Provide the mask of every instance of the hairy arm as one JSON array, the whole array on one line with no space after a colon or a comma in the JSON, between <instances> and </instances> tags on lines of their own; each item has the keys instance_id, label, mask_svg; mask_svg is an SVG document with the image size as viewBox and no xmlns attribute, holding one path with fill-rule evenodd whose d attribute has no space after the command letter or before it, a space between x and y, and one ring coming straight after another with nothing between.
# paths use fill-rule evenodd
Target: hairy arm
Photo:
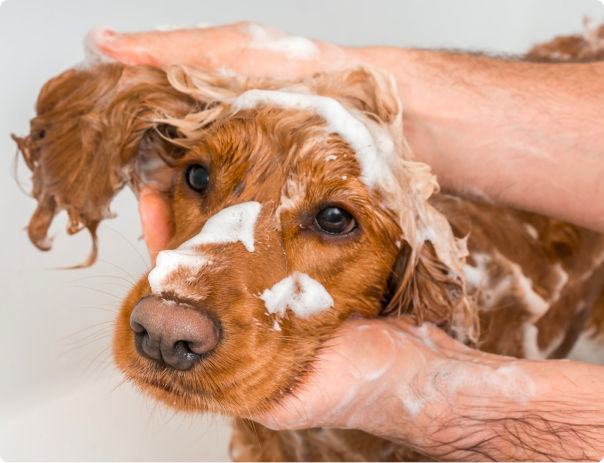
<instances>
[{"instance_id":1,"label":"hairy arm","mask_svg":"<svg viewBox=\"0 0 604 463\"><path fill-rule=\"evenodd\" d=\"M462 461L487 459L501 461L532 460L572 461L599 460L604 456L604 369L593 365L556 361L531 362L518 360L503 362L499 359L486 369L480 364L472 366L459 364L454 374L471 379L450 396L449 385L442 386L441 407L432 416L421 450L428 455L441 459ZM371 433L396 440L395 427L391 424L374 428L370 423ZM499 385L489 384L488 376L495 378L501 377ZM527 390L521 386L506 390L512 383L523 382ZM443 380L437 377L427 378L427 382ZM401 411L398 421L405 418L405 413ZM391 412L391 417L396 421L396 413Z\"/></svg>"},{"instance_id":2,"label":"hairy arm","mask_svg":"<svg viewBox=\"0 0 604 463\"><path fill-rule=\"evenodd\" d=\"M604 62L561 64L510 61L462 54L392 48L374 48L356 50L364 61L387 69L395 75L405 109L405 134L418 157L432 166L445 190L559 218L604 232L604 202L593 200L604 196L604 104Z\"/></svg>"},{"instance_id":3,"label":"hairy arm","mask_svg":"<svg viewBox=\"0 0 604 463\"><path fill-rule=\"evenodd\" d=\"M262 47L258 45L258 25L242 23L204 29L128 34L100 31L91 37L93 47L103 54L128 63L167 66L171 64L186 64L210 70L229 70L246 75L269 75L289 78L367 63L384 68L395 76L404 106L405 133L417 158L432 166L444 190L563 219L604 232L604 202L595 200L604 196L604 94L604 62L563 64L536 63L505 60L460 54L389 47L349 48L312 40L317 52L304 56L290 56L269 44L291 38L287 34L265 27Z\"/></svg>"}]
</instances>

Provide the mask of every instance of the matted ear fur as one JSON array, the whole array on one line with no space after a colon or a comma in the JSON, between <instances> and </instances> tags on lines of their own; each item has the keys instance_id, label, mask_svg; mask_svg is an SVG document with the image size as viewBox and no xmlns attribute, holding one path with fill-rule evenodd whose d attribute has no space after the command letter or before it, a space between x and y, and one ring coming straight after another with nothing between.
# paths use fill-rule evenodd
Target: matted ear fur
<instances>
[{"instance_id":1,"label":"matted ear fur","mask_svg":"<svg viewBox=\"0 0 604 463\"><path fill-rule=\"evenodd\" d=\"M177 91L169 84L163 71L145 66L128 67L120 64L102 64L90 69L71 69L47 82L42 89L36 105L37 116L31 120L31 134L22 138L13 136L32 174L33 188L32 195L39 203L28 225L28 233L32 242L41 250L49 250L51 245L46 233L55 215L62 209L67 211L69 219L67 232L73 234L85 228L90 231L93 241L93 248L89 257L81 266L91 265L97 256L96 229L100 221L111 216L109 207L112 199L127 183L136 189L141 185L132 161L138 156L140 143L144 136L148 147L153 145L153 151L167 158L171 155L164 142L162 134L155 131L157 120L166 116L181 117L193 109L199 107L199 103Z\"/></svg>"},{"instance_id":2,"label":"matted ear fur","mask_svg":"<svg viewBox=\"0 0 604 463\"><path fill-rule=\"evenodd\" d=\"M420 326L425 321L433 323L448 332L460 341L476 343L479 337L479 328L478 319L474 305L465 300L464 285L463 281L451 274L450 270L436 255L433 247L430 242L426 242L419 253L418 257L415 261L411 260L411 249L408 244L404 244L395 262L388 287L387 302L382 311L382 315L411 315Z\"/></svg>"}]
</instances>

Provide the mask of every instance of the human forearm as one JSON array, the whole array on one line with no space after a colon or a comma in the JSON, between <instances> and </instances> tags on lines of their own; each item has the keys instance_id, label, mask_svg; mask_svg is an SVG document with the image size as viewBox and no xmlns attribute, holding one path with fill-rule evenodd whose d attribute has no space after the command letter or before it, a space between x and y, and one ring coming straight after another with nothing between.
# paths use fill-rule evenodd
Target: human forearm
<instances>
[{"instance_id":1,"label":"human forearm","mask_svg":"<svg viewBox=\"0 0 604 463\"><path fill-rule=\"evenodd\" d=\"M604 63L568 64L551 64L508 61L477 56L398 48L372 47L353 50L363 61L386 69L393 73L397 81L404 107L406 136L416 156L431 165L445 190L467 195L568 220L604 232L604 202L594 200L603 196L604 166L604 123Z\"/></svg>"},{"instance_id":2,"label":"human forearm","mask_svg":"<svg viewBox=\"0 0 604 463\"><path fill-rule=\"evenodd\" d=\"M379 396L370 409L363 409L355 416L364 418L358 422L351 424L373 434L404 443L431 457L448 460L599 460L604 454L604 369L593 365L562 361L528 361L488 355L477 352L455 352L455 359L440 356L440 360L431 362L411 383L411 397L408 388L398 386L394 377L386 393ZM415 424L415 428L409 427L409 419ZM365 415L368 410L373 416Z\"/></svg>"}]
</instances>

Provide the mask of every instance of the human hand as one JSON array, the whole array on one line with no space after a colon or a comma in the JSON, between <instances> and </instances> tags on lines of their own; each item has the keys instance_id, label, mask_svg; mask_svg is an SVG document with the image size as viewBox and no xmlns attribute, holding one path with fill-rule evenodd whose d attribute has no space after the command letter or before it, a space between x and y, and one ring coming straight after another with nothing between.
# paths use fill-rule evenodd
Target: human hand
<instances>
[{"instance_id":1,"label":"human hand","mask_svg":"<svg viewBox=\"0 0 604 463\"><path fill-rule=\"evenodd\" d=\"M172 235L172 227L171 218L172 214L169 201L160 193L148 186L145 186L140 190L138 208L142 227L143 235L151 260L154 263L158 253L162 250L166 248L168 242Z\"/></svg>"},{"instance_id":2,"label":"human hand","mask_svg":"<svg viewBox=\"0 0 604 463\"><path fill-rule=\"evenodd\" d=\"M311 372L293 392L268 412L250 418L272 429L282 430L318 427L332 427L357 429L395 441L423 453L430 449L441 439L447 440L451 434L443 425L443 419L449 416L457 400L456 395L465 391L467 387L482 382L485 388L509 387L510 383L524 380L524 372L512 377L497 373L499 368L509 363L511 359L476 351L456 341L434 325L427 323L419 327L409 317L346 321L326 344L319 354Z\"/></svg>"},{"instance_id":3,"label":"human hand","mask_svg":"<svg viewBox=\"0 0 604 463\"><path fill-rule=\"evenodd\" d=\"M232 72L243 75L282 78L295 78L319 72L351 67L359 64L360 60L353 49L324 42L294 36L256 23L244 22L204 28L122 34L106 28L96 29L89 34L88 41L89 48L95 54L127 64L145 64L164 68L174 64L186 65L212 72Z\"/></svg>"}]
</instances>

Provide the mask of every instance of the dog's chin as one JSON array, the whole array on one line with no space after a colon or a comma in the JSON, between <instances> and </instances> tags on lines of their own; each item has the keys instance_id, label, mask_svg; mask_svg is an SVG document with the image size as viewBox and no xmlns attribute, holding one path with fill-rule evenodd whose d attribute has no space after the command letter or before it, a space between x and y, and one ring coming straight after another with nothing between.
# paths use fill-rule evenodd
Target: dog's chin
<instances>
[{"instance_id":1,"label":"dog's chin","mask_svg":"<svg viewBox=\"0 0 604 463\"><path fill-rule=\"evenodd\" d=\"M175 388L173 384L163 382L152 377L145 378L127 377L140 390L147 395L175 410L189 412L202 412L219 413L236 414L234 409L229 411L225 404L220 404L210 396L204 394L199 391L191 391L181 388Z\"/></svg>"},{"instance_id":2,"label":"dog's chin","mask_svg":"<svg viewBox=\"0 0 604 463\"><path fill-rule=\"evenodd\" d=\"M215 413L245 418L264 412L277 402L281 398L292 390L291 384L297 381L293 378L285 384L280 385L268 377L260 379L263 387L241 385L210 383L210 380L202 378L189 372L175 372L165 367L144 361L145 365L142 369L140 358L128 368L123 369L126 379L145 394L175 410L188 412Z\"/></svg>"}]
</instances>

